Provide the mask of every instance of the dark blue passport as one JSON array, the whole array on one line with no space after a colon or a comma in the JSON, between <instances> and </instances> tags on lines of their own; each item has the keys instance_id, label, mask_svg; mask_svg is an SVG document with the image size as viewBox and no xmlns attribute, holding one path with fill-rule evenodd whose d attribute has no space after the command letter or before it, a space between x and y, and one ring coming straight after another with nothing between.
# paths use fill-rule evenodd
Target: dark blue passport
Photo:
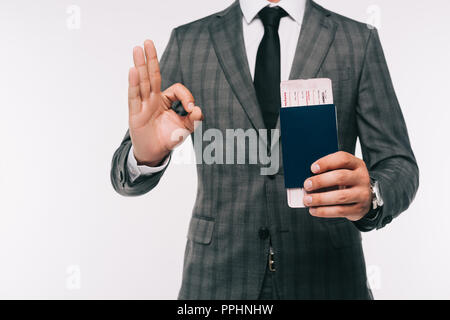
<instances>
[{"instance_id":1,"label":"dark blue passport","mask_svg":"<svg viewBox=\"0 0 450 320\"><path fill-rule=\"evenodd\" d=\"M313 163L323 157L338 151L338 140L336 110L335 105L319 105L315 106L293 107L280 108L280 120L282 151L285 182L286 189L302 188L305 180L313 175L310 169Z\"/></svg>"}]
</instances>

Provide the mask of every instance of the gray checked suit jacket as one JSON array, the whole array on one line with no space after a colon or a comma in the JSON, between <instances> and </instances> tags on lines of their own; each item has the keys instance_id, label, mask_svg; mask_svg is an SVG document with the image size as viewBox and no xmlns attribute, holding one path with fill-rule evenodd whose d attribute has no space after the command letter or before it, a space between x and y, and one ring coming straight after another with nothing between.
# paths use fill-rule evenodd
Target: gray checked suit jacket
<instances>
[{"instance_id":1,"label":"gray checked suit jacket","mask_svg":"<svg viewBox=\"0 0 450 320\"><path fill-rule=\"evenodd\" d=\"M275 280L281 299L370 299L360 232L382 228L407 208L414 198L419 182L418 168L410 144L404 119L396 97L378 35L375 29L329 11L308 0L304 20L291 73L290 79L325 77L332 79L335 104L337 108L340 150L354 154L356 141L360 139L364 160L372 177L379 181L384 207L376 219L353 223L345 219L321 219L313 217L304 209L288 208L282 166L275 176L260 175L261 164L197 164L198 190L188 231L180 299L257 299L266 269L270 240L275 252L276 265ZM224 131L228 129L264 129L264 124L252 82L243 41L241 9L237 1L223 11L175 29L161 60L161 72L163 79L163 89L175 83L182 83L190 89L204 114L203 130L214 128ZM164 172L131 182L127 170L126 160L132 144L128 132L112 159L111 181L116 191L125 196L143 195L156 186ZM270 237L260 237L262 228L268 228Z\"/></svg>"}]
</instances>

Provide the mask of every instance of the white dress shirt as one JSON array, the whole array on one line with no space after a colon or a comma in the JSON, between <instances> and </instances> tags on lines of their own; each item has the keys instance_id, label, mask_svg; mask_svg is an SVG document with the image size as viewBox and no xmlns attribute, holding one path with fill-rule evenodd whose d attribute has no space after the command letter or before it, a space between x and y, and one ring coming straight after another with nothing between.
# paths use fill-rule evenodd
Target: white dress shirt
<instances>
[{"instance_id":1,"label":"white dress shirt","mask_svg":"<svg viewBox=\"0 0 450 320\"><path fill-rule=\"evenodd\" d=\"M278 6L284 9L289 15L280 20L279 32L280 44L280 53L281 81L288 81L293 62L299 37L305 9L306 0L281 0L277 3L272 3L267 0L240 0L240 5L243 15L243 35L246 52L252 78L254 77L257 54L258 48L264 34L264 27L262 21L256 17L260 10L269 5L272 7ZM150 167L143 165L138 165L133 153L133 147L131 147L128 157L127 164L128 171L132 182L142 175L150 175L162 171L167 165L170 158L170 154L163 163L163 164L157 167Z\"/></svg>"}]
</instances>

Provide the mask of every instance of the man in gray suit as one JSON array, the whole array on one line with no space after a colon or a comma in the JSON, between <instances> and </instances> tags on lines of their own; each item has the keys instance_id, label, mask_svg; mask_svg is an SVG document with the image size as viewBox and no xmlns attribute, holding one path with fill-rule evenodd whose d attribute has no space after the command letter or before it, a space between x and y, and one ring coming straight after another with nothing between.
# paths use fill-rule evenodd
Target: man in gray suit
<instances>
[{"instance_id":1,"label":"man in gray suit","mask_svg":"<svg viewBox=\"0 0 450 320\"><path fill-rule=\"evenodd\" d=\"M195 121L201 121L202 130L216 129L224 133L228 129L256 130L279 129L278 109L280 105L266 101L279 95L276 88L280 80L323 77L332 79L339 131L339 152L320 159L311 165L312 177L306 180L304 186L310 192L303 200L308 209L292 209L287 204L282 165L275 175L261 175L261 163L249 163L249 144L238 144L246 150L245 164L216 162L206 164L197 158L198 192L189 228L184 261L183 279L179 299L372 299L368 286L360 233L382 228L410 206L418 187L418 168L411 148L405 123L395 93L376 29L328 11L310 0L239 0L223 11L175 29L159 65L153 42L147 41L133 51L135 65L129 72L129 130L113 157L111 179L115 190L126 197L145 194L158 184L170 160L170 152L180 141L173 138L173 133L181 129L193 134ZM354 157L356 139L360 138L364 161ZM272 151L279 146L278 141L272 141ZM194 145L202 151L205 145Z\"/></svg>"}]
</instances>

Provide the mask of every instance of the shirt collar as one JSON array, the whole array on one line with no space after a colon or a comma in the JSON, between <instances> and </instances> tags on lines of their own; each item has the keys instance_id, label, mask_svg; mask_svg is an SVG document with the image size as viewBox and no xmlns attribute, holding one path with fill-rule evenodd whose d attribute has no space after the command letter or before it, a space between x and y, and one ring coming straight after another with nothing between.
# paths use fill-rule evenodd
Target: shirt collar
<instances>
[{"instance_id":1,"label":"shirt collar","mask_svg":"<svg viewBox=\"0 0 450 320\"><path fill-rule=\"evenodd\" d=\"M269 5L274 6L278 6L284 9L289 15L293 19L299 24L301 25L306 4L306 0L281 0L277 3L272 3L266 0L239 0L240 4L241 10L245 19L248 24L252 22L255 17L256 17L260 10Z\"/></svg>"}]
</instances>

